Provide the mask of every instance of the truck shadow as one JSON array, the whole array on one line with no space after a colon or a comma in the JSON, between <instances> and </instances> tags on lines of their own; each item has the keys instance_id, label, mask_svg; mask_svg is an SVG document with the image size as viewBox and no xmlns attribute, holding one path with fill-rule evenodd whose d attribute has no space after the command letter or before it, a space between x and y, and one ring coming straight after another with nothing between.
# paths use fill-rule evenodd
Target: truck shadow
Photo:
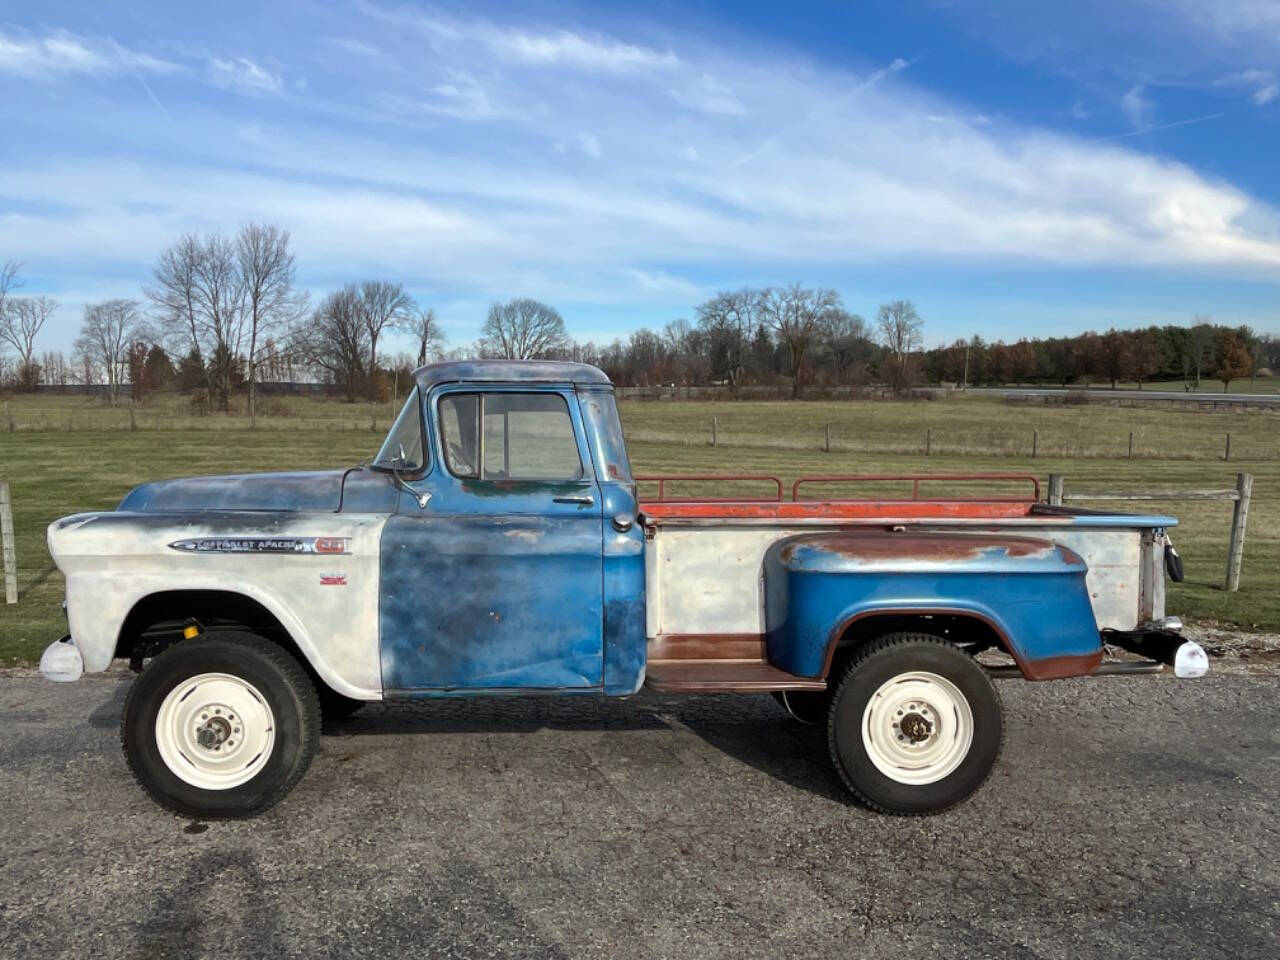
<instances>
[{"instance_id":1,"label":"truck shadow","mask_svg":"<svg viewBox=\"0 0 1280 960\"><path fill-rule=\"evenodd\" d=\"M628 732L668 731L675 740L683 733L691 734L726 756L786 784L843 804L849 799L831 766L824 727L804 725L787 716L770 697L741 695L662 697L645 691L631 698L559 697L517 698L452 698L388 702L368 706L352 717L324 724L325 739L403 734L526 734L544 730Z\"/></svg>"}]
</instances>

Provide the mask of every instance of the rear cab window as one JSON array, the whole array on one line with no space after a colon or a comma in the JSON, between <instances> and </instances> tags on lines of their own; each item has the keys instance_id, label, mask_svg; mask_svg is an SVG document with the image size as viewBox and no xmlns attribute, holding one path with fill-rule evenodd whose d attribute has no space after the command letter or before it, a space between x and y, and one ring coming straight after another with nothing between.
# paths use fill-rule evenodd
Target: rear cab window
<instances>
[{"instance_id":1,"label":"rear cab window","mask_svg":"<svg viewBox=\"0 0 1280 960\"><path fill-rule=\"evenodd\" d=\"M633 477L625 445L622 428L613 392L592 390L579 394L579 400L588 441L600 480L631 484Z\"/></svg>"}]
</instances>

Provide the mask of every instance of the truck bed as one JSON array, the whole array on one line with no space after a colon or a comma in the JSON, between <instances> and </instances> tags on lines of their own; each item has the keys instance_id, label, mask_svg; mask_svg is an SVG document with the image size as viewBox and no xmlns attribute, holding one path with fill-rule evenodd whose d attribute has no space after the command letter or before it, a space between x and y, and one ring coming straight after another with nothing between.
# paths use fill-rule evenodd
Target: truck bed
<instances>
[{"instance_id":1,"label":"truck bed","mask_svg":"<svg viewBox=\"0 0 1280 960\"><path fill-rule=\"evenodd\" d=\"M793 485L791 500L782 499L782 482L764 477L778 490L775 498L726 499L665 496L640 502L646 538L647 626L650 686L667 690L744 689L755 681L771 690L791 675L773 676L763 654L766 617L762 563L767 549L780 538L815 532L990 533L1050 540L1080 555L1088 566L1087 583L1098 629L1132 630L1164 615L1163 530L1177 523L1172 517L1113 513L1049 505L1038 501L1039 483L1025 475L969 475L954 480L958 488L975 479L1026 481L1032 489L1013 496L989 495L918 497L921 482L945 480L937 476L900 478L912 482L911 498L798 499L805 478ZM823 483L863 481L859 478L818 478ZM807 689L806 678L794 677L795 689Z\"/></svg>"}]
</instances>

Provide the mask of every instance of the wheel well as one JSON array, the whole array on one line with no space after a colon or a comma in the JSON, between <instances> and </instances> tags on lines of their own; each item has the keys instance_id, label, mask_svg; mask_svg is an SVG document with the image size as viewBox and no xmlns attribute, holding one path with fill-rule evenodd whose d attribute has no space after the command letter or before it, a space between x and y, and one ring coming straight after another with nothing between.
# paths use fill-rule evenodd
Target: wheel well
<instances>
[{"instance_id":1,"label":"wheel well","mask_svg":"<svg viewBox=\"0 0 1280 960\"><path fill-rule=\"evenodd\" d=\"M202 632L220 629L245 630L277 644L289 652L307 672L319 690L327 687L315 672L308 660L278 618L259 602L245 595L229 591L187 590L159 592L140 599L125 618L117 639L115 658L128 658L135 669L140 668L142 660L154 656L173 644L184 639L184 628L194 623Z\"/></svg>"},{"instance_id":2,"label":"wheel well","mask_svg":"<svg viewBox=\"0 0 1280 960\"><path fill-rule=\"evenodd\" d=\"M1013 656L1006 639L989 621L975 615L960 613L905 613L876 614L858 617L847 624L835 643L829 659L826 677L839 677L844 662L861 646L877 637L890 633L909 632L930 634L948 640L973 654L995 647Z\"/></svg>"}]
</instances>

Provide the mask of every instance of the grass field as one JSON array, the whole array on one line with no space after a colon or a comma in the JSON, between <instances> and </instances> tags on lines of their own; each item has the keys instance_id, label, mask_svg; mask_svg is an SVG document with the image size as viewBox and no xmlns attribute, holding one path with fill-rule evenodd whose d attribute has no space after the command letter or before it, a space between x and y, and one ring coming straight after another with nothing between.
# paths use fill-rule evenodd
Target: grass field
<instances>
[{"instance_id":1,"label":"grass field","mask_svg":"<svg viewBox=\"0 0 1280 960\"><path fill-rule=\"evenodd\" d=\"M636 472L764 472L790 480L809 473L1021 471L1065 474L1069 491L1144 487L1231 487L1239 469L1256 476L1241 590L1233 595L1222 591L1231 503L1187 501L1136 505L1137 509L1176 514L1182 523L1173 534L1186 563L1188 582L1170 587L1169 610L1186 616L1232 622L1247 628L1280 629L1280 415L1263 413L1197 413L1104 407L1014 407L994 398L963 398L943 401L812 403L639 403L624 405L622 413ZM127 429L127 415L83 398L43 397L10 399L17 432L7 434L0 419L0 478L10 481L15 505L20 603L0 608L0 663L28 662L63 632L61 576L51 565L44 543L44 527L53 519L76 511L113 508L129 488L147 480L222 472L343 467L373 454L389 421L389 404L378 408L378 434L371 432L369 407L314 400L273 400L255 433L239 417L191 417L177 398L162 398L136 413L137 431ZM1232 463L1221 462L1222 438L1232 433ZM719 446L709 447L711 417L717 417ZM1039 457L1030 459L1032 429L1039 432ZM832 453L822 451L827 423L832 425ZM1127 459L1128 431L1135 432L1135 460ZM930 431L933 456L923 456L926 429Z\"/></svg>"}]
</instances>

